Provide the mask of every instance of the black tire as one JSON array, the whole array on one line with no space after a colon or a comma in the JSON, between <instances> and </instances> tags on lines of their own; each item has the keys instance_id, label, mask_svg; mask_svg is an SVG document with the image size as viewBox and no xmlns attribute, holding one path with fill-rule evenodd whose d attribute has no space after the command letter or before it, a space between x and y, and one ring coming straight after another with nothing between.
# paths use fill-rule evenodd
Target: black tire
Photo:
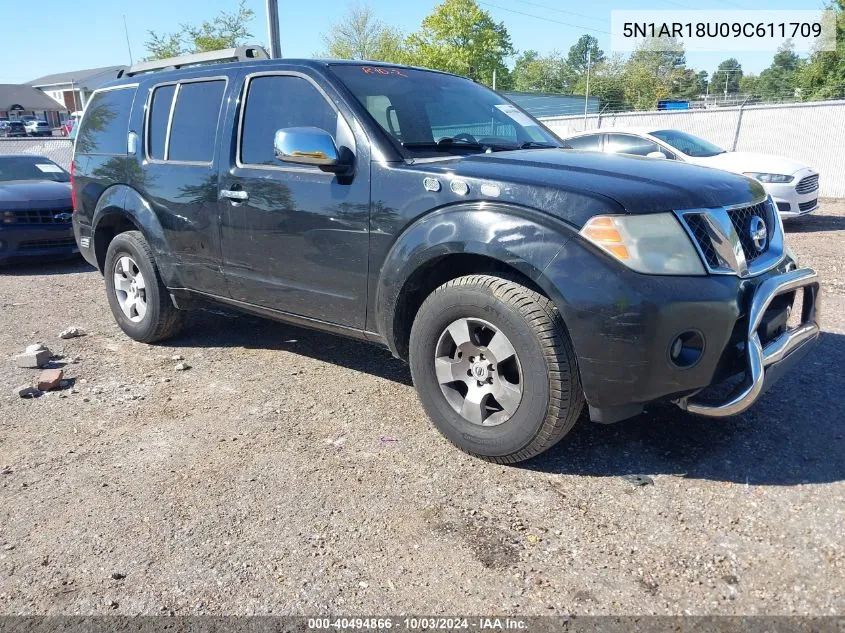
<instances>
[{"instance_id":1,"label":"black tire","mask_svg":"<svg viewBox=\"0 0 845 633\"><path fill-rule=\"evenodd\" d=\"M186 313L174 306L168 291L163 283L151 249L144 237L139 231L128 231L119 234L113 238L108 248L104 268L105 283L110 307L116 321L120 327L128 336L137 341L151 343L171 338L180 332L185 322ZM146 312L140 321L134 322L126 316L120 306L115 287L114 273L117 261L126 254L136 263L144 278L146 287Z\"/></svg>"},{"instance_id":2,"label":"black tire","mask_svg":"<svg viewBox=\"0 0 845 633\"><path fill-rule=\"evenodd\" d=\"M515 463L529 459L551 448L571 430L583 409L584 398L572 345L560 315L549 299L514 281L490 275L469 275L452 280L436 289L422 304L413 323L410 339L410 365L414 383L423 406L436 428L462 451L495 463ZM507 420L495 426L483 426L465 419L447 400L437 379L434 360L440 336L451 323L463 318L482 319L506 335L516 352L521 369L522 396L516 409Z\"/></svg>"}]
</instances>

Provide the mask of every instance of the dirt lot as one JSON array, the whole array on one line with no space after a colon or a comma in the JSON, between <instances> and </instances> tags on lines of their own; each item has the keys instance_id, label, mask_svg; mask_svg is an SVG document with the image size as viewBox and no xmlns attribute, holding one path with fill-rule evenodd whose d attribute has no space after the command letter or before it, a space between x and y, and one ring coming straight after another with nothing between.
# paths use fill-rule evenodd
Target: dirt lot
<instances>
[{"instance_id":1,"label":"dirt lot","mask_svg":"<svg viewBox=\"0 0 845 633\"><path fill-rule=\"evenodd\" d=\"M828 203L823 213L788 226L788 241L803 263L818 268L824 279L824 332L817 350L745 416L719 422L691 417L670 406L655 406L635 420L605 427L582 420L571 435L546 456L521 467L494 466L458 453L431 428L418 405L406 367L381 350L331 336L215 310L194 313L183 336L167 345L147 346L127 339L111 320L100 275L81 263L16 267L0 275L0 374L0 614L394 613L845 614L845 439L842 371L845 364L845 203ZM66 358L65 372L74 387L30 400L19 399L12 389L35 378L36 370L16 369L9 357L38 340ZM655 484L636 488L622 477L630 472L651 475ZM71 325L87 329L87 337L63 341L57 333ZM191 369L175 372L173 355L183 355Z\"/></svg>"}]
</instances>

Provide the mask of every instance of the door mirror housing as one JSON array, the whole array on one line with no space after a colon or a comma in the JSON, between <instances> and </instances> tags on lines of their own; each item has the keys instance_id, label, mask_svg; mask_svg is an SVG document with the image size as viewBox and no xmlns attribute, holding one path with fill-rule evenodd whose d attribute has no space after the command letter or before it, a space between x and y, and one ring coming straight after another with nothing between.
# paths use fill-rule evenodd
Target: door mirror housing
<instances>
[{"instance_id":1,"label":"door mirror housing","mask_svg":"<svg viewBox=\"0 0 845 633\"><path fill-rule=\"evenodd\" d=\"M331 134L322 129L314 127L296 127L276 130L274 141L274 154L279 161L292 163L317 166L324 171L339 173L347 171L351 163L348 150L344 151L339 151Z\"/></svg>"},{"instance_id":2,"label":"door mirror housing","mask_svg":"<svg viewBox=\"0 0 845 633\"><path fill-rule=\"evenodd\" d=\"M657 150L655 151L650 152L645 156L649 158L663 159L667 159L668 157L666 154L661 151Z\"/></svg>"}]
</instances>

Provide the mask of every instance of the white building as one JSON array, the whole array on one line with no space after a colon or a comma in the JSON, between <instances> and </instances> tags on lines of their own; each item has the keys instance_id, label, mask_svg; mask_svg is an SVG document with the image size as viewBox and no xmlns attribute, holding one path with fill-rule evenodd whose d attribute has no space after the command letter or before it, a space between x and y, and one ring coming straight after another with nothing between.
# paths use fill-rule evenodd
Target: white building
<instances>
[{"instance_id":1,"label":"white building","mask_svg":"<svg viewBox=\"0 0 845 633\"><path fill-rule=\"evenodd\" d=\"M30 86L39 89L70 112L83 110L93 90L112 80L116 79L118 72L126 66L109 66L100 68L79 70L48 75L26 83Z\"/></svg>"}]
</instances>

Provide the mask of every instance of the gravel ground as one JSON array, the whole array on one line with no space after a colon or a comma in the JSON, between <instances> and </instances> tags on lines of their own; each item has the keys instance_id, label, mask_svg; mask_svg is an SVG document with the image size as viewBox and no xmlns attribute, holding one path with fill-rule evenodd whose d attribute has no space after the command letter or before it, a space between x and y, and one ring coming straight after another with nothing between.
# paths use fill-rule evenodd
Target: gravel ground
<instances>
[{"instance_id":1,"label":"gravel ground","mask_svg":"<svg viewBox=\"0 0 845 633\"><path fill-rule=\"evenodd\" d=\"M669 406L654 406L635 420L604 427L582 419L568 438L545 456L520 467L496 466L462 455L432 430L416 399L407 368L376 347L214 309L195 312L183 336L162 346L134 343L118 330L109 312L100 275L80 262L11 268L0 274L0 355L9 357L39 340L64 357L72 387L31 400L19 399L12 389L35 378L36 370L16 369L9 358L0 365L0 614L384 614L394 613L604 614L845 614L845 442L842 369L845 364L845 202L827 202L822 213L788 225L788 241L803 263L815 267L823 277L823 335L816 351L747 414L724 422L695 418ZM89 331L83 338L59 340L58 333L70 325ZM636 487L622 477L631 473L650 475L654 484ZM192 368L176 372L177 354Z\"/></svg>"}]
</instances>

